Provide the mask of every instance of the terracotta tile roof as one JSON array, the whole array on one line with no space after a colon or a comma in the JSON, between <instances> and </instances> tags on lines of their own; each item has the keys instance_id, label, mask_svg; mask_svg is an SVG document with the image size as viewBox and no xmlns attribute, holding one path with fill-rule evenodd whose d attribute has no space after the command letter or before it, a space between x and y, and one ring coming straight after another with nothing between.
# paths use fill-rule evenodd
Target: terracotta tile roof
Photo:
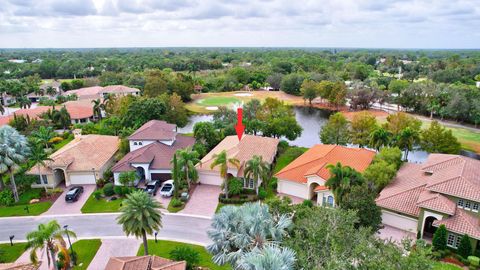
<instances>
[{"instance_id":1,"label":"terracotta tile roof","mask_svg":"<svg viewBox=\"0 0 480 270\"><path fill-rule=\"evenodd\" d=\"M432 210L450 215L454 215L457 207L455 202L452 201L447 198L439 193L435 193L425 189L419 196L417 203L417 206L423 208Z\"/></svg>"},{"instance_id":2,"label":"terracotta tile roof","mask_svg":"<svg viewBox=\"0 0 480 270\"><path fill-rule=\"evenodd\" d=\"M133 88L122 85L111 85L103 88L100 92L103 93L114 93L112 94L119 93L125 94L132 93L136 93L140 92L140 90L136 88Z\"/></svg>"},{"instance_id":3,"label":"terracotta tile roof","mask_svg":"<svg viewBox=\"0 0 480 270\"><path fill-rule=\"evenodd\" d=\"M135 169L130 165L133 163L150 163L150 169L170 169L171 165L170 162L176 150L184 148L191 146L195 143L195 138L181 135L177 135L176 140L173 145L169 146L159 142L152 143L130 152L123 157L119 162L112 167L112 172L130 171Z\"/></svg>"},{"instance_id":4,"label":"terracotta tile roof","mask_svg":"<svg viewBox=\"0 0 480 270\"><path fill-rule=\"evenodd\" d=\"M270 164L272 163L277 151L279 140L274 138L249 135L243 135L242 140L239 142L237 135L224 137L224 139L202 159L200 164L197 164L197 169L211 171L210 166L214 159L214 155L219 153L224 150L226 150L228 158L235 158L239 160L242 168L246 161L250 160L255 155L262 156L263 160ZM241 167L237 176L243 176L243 170ZM228 164L229 168L236 169L232 164ZM219 170L218 166L212 170L217 171Z\"/></svg>"},{"instance_id":5,"label":"terracotta tile roof","mask_svg":"<svg viewBox=\"0 0 480 270\"><path fill-rule=\"evenodd\" d=\"M97 171L107 163L115 154L118 150L120 139L115 136L95 135L91 134L77 137L49 157L54 161L46 161L46 167L40 166L41 173L52 174L52 167L67 167L67 171L92 171L92 167ZM38 166L34 165L27 173L37 175L38 173Z\"/></svg>"},{"instance_id":6,"label":"terracotta tile roof","mask_svg":"<svg viewBox=\"0 0 480 270\"><path fill-rule=\"evenodd\" d=\"M45 106L38 106L34 108L24 109L20 109L14 112L17 116L22 115L26 117L27 117L27 115L32 119L38 119L41 114L48 111L48 109L51 109L51 107ZM1 116L0 119L0 126L3 125L9 124L9 123L14 117L13 115L9 115L7 116Z\"/></svg>"},{"instance_id":7,"label":"terracotta tile roof","mask_svg":"<svg viewBox=\"0 0 480 270\"><path fill-rule=\"evenodd\" d=\"M433 221L433 225L438 227L442 224L446 226L447 230L463 235L464 234L468 234L469 236L480 240L480 225L479 218L466 212L465 210L461 209L457 209L456 214L453 216L440 220Z\"/></svg>"},{"instance_id":8,"label":"terracotta tile roof","mask_svg":"<svg viewBox=\"0 0 480 270\"><path fill-rule=\"evenodd\" d=\"M71 119L78 119L89 118L93 117L94 113L93 108L93 104L89 101L85 101L79 100L77 101L69 101L64 103L63 106L66 108L70 115Z\"/></svg>"},{"instance_id":9,"label":"terracotta tile roof","mask_svg":"<svg viewBox=\"0 0 480 270\"><path fill-rule=\"evenodd\" d=\"M77 95L78 99L93 99L100 98L100 93L103 89L103 87L99 86L94 86L92 87L87 87L74 90L66 91L64 94L65 96L73 94Z\"/></svg>"},{"instance_id":10,"label":"terracotta tile roof","mask_svg":"<svg viewBox=\"0 0 480 270\"><path fill-rule=\"evenodd\" d=\"M156 140L160 141L165 140L173 140L176 135L176 125L167 123L168 122L157 120L151 120L143 125L132 134L128 139L131 140Z\"/></svg>"},{"instance_id":11,"label":"terracotta tile roof","mask_svg":"<svg viewBox=\"0 0 480 270\"><path fill-rule=\"evenodd\" d=\"M352 148L336 145L330 145L318 144L313 147L289 164L274 176L280 179L303 183L307 182L306 176L311 175L317 175L325 180L330 177L330 172L326 167L330 164L335 164L338 162L345 166L349 166L360 172L364 171L372 161L375 155L374 151L361 148Z\"/></svg>"},{"instance_id":12,"label":"terracotta tile roof","mask_svg":"<svg viewBox=\"0 0 480 270\"><path fill-rule=\"evenodd\" d=\"M105 270L186 270L186 261L174 261L156 256L131 256L129 257L111 257L106 265Z\"/></svg>"},{"instance_id":13,"label":"terracotta tile roof","mask_svg":"<svg viewBox=\"0 0 480 270\"><path fill-rule=\"evenodd\" d=\"M314 190L314 192L325 191L323 190L328 190L329 188L325 186L317 186Z\"/></svg>"}]
</instances>

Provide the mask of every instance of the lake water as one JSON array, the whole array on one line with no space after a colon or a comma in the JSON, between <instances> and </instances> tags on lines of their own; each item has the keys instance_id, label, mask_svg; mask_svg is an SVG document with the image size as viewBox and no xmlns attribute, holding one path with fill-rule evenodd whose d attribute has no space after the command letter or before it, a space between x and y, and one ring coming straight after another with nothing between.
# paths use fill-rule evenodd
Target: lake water
<instances>
[{"instance_id":1,"label":"lake water","mask_svg":"<svg viewBox=\"0 0 480 270\"><path fill-rule=\"evenodd\" d=\"M329 111L306 107L295 107L294 110L296 119L303 129L301 136L292 141L286 140L292 145L311 148L310 147L320 143L319 133L322 127L328 120L330 113ZM193 132L193 127L195 123L205 121L212 121L213 117L212 115L192 115L187 126L178 129L178 133L189 133ZM426 160L428 153L424 151L413 151L409 153L408 161L413 162L422 162Z\"/></svg>"}]
</instances>

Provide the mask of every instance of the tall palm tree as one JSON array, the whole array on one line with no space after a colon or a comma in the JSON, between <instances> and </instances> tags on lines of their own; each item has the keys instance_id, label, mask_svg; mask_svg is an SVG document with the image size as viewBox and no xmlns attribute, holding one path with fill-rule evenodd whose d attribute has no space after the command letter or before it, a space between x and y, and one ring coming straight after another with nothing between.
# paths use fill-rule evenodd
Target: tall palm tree
<instances>
[{"instance_id":1,"label":"tall palm tree","mask_svg":"<svg viewBox=\"0 0 480 270\"><path fill-rule=\"evenodd\" d=\"M395 145L399 147L400 149L404 151L404 159L408 161L408 156L409 152L413 150L414 146L418 144L420 137L419 138L419 133L415 130L414 130L409 127L407 127L400 131L400 133L396 136L395 141Z\"/></svg>"},{"instance_id":2,"label":"tall palm tree","mask_svg":"<svg viewBox=\"0 0 480 270\"><path fill-rule=\"evenodd\" d=\"M247 270L269 270L273 269L282 270L293 270L295 263L296 259L296 255L294 251L288 248L273 244L267 244L263 249L255 248L250 252L246 254L240 259L238 264L240 269Z\"/></svg>"},{"instance_id":3,"label":"tall palm tree","mask_svg":"<svg viewBox=\"0 0 480 270\"><path fill-rule=\"evenodd\" d=\"M49 147L49 142L54 136L55 138L55 133L51 127L40 126L38 130L33 132L32 133L31 135L35 142L43 145L47 148Z\"/></svg>"},{"instance_id":4,"label":"tall palm tree","mask_svg":"<svg viewBox=\"0 0 480 270\"><path fill-rule=\"evenodd\" d=\"M12 191L14 196L15 201L18 203L19 197L14 177L14 174L19 167L19 164L23 163L30 151L27 139L16 130L8 125L3 125L5 126L0 127L0 173L8 172L10 175L10 179L12 187Z\"/></svg>"},{"instance_id":5,"label":"tall palm tree","mask_svg":"<svg viewBox=\"0 0 480 270\"><path fill-rule=\"evenodd\" d=\"M128 236L133 235L137 237L142 237L144 248L144 254L148 256L148 249L147 234L151 234L155 231L159 231L162 226L162 214L160 210L162 206L159 202L153 199L146 193L142 191L134 191L123 201L123 205L120 209L121 213L117 218L117 222L122 225L123 230Z\"/></svg>"},{"instance_id":6,"label":"tall palm tree","mask_svg":"<svg viewBox=\"0 0 480 270\"><path fill-rule=\"evenodd\" d=\"M53 119L52 119L55 124L61 127L65 130L70 123L71 123L71 119L70 115L65 106L64 106L59 110L54 110L52 115Z\"/></svg>"},{"instance_id":7,"label":"tall palm tree","mask_svg":"<svg viewBox=\"0 0 480 270\"><path fill-rule=\"evenodd\" d=\"M257 195L258 193L258 181L261 179L267 179L269 175L270 171L270 167L267 162L263 161L263 157L261 156L254 155L251 159L246 162L244 173L245 179L250 179L254 180L255 185L254 187L256 191ZM266 185L266 181L263 181L264 186Z\"/></svg>"},{"instance_id":8,"label":"tall palm tree","mask_svg":"<svg viewBox=\"0 0 480 270\"><path fill-rule=\"evenodd\" d=\"M341 205L343 199L350 191L352 186L362 184L364 181L362 175L358 172L352 168L348 166L344 166L338 161L336 165L330 164L326 167L330 172L330 178L325 182L325 186L329 187L332 191L336 205Z\"/></svg>"},{"instance_id":9,"label":"tall palm tree","mask_svg":"<svg viewBox=\"0 0 480 270\"><path fill-rule=\"evenodd\" d=\"M43 183L43 181L41 171L41 166L46 167L46 161L53 161L53 160L49 158L47 153L45 151L42 146L38 145L36 145L31 148L32 150L30 156L29 154L29 159L35 163L38 169L38 174L40 179L40 183L44 185L45 193L48 197L48 194L47 185Z\"/></svg>"},{"instance_id":10,"label":"tall palm tree","mask_svg":"<svg viewBox=\"0 0 480 270\"><path fill-rule=\"evenodd\" d=\"M100 121L102 118L102 109L106 108L105 107L105 105L100 101L102 100L98 99L96 100L92 100L93 106L93 108L94 116L95 114Z\"/></svg>"},{"instance_id":11,"label":"tall palm tree","mask_svg":"<svg viewBox=\"0 0 480 270\"><path fill-rule=\"evenodd\" d=\"M69 262L69 256L64 238L62 236L76 237L76 234L72 231L66 229L62 229L58 222L56 220L52 220L45 224L39 224L36 231L29 232L26 237L28 242L26 248L31 250L30 258L33 263L38 263L37 252L39 250L45 250L47 253L48 268L52 264L54 269L59 270L56 261L58 251L61 252L67 263Z\"/></svg>"},{"instance_id":12,"label":"tall palm tree","mask_svg":"<svg viewBox=\"0 0 480 270\"><path fill-rule=\"evenodd\" d=\"M194 164L196 164L200 162L199 155L196 151L192 151L192 150L189 146L188 148L177 150L176 154L178 155L178 162L179 170L183 171L183 175L188 185L189 190L192 182L196 181L198 178L198 174Z\"/></svg>"},{"instance_id":13,"label":"tall palm tree","mask_svg":"<svg viewBox=\"0 0 480 270\"><path fill-rule=\"evenodd\" d=\"M17 98L17 102L19 103L20 108L24 109L29 108L32 104L31 100L25 96L20 96L22 97Z\"/></svg>"},{"instance_id":14,"label":"tall palm tree","mask_svg":"<svg viewBox=\"0 0 480 270\"><path fill-rule=\"evenodd\" d=\"M213 157L214 161L212 163L210 167L210 169L212 169L218 166L219 166L220 174L224 181L223 183L225 195L228 200L228 178L227 180L228 172L228 164L230 164L234 166L238 169L240 168L240 162L238 159L234 158L228 158L225 149L218 154L214 154Z\"/></svg>"},{"instance_id":15,"label":"tall palm tree","mask_svg":"<svg viewBox=\"0 0 480 270\"><path fill-rule=\"evenodd\" d=\"M173 181L174 181L174 187L173 196L174 198L178 198L179 179L180 175L179 167L177 158L175 153L171 162L173 166L172 167L171 173Z\"/></svg>"},{"instance_id":16,"label":"tall palm tree","mask_svg":"<svg viewBox=\"0 0 480 270\"><path fill-rule=\"evenodd\" d=\"M57 93L56 89L51 86L49 86L45 89L45 93L48 95L53 96L56 94L57 94Z\"/></svg>"},{"instance_id":17,"label":"tall palm tree","mask_svg":"<svg viewBox=\"0 0 480 270\"><path fill-rule=\"evenodd\" d=\"M281 242L287 234L287 229L292 225L292 221L291 217L285 214L275 217L270 213L268 205L259 202L255 203L247 203L240 206L228 206L222 207L218 214L215 215L212 221L212 229L206 233L213 243L207 246L207 251L213 255L213 261L217 264L222 265L229 262L235 270L240 268L235 268L242 257L255 249L264 249L268 244Z\"/></svg>"},{"instance_id":18,"label":"tall palm tree","mask_svg":"<svg viewBox=\"0 0 480 270\"><path fill-rule=\"evenodd\" d=\"M378 151L383 147L387 147L390 143L390 139L392 135L389 131L381 127L373 131L370 135L370 146L374 148Z\"/></svg>"}]
</instances>

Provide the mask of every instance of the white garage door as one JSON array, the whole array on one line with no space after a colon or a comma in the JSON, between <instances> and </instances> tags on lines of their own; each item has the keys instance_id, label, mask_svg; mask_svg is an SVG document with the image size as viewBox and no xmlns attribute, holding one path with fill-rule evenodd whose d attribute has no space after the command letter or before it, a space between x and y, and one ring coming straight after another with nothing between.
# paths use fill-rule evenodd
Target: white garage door
<instances>
[{"instance_id":1,"label":"white garage door","mask_svg":"<svg viewBox=\"0 0 480 270\"><path fill-rule=\"evenodd\" d=\"M219 174L217 172L216 174L204 172L199 172L199 179L200 183L204 184L220 186L221 185L223 181Z\"/></svg>"},{"instance_id":2,"label":"white garage door","mask_svg":"<svg viewBox=\"0 0 480 270\"><path fill-rule=\"evenodd\" d=\"M415 219L387 211L382 210L382 222L383 224L403 230L413 232L415 233L417 231L417 227L418 221Z\"/></svg>"},{"instance_id":3,"label":"white garage door","mask_svg":"<svg viewBox=\"0 0 480 270\"><path fill-rule=\"evenodd\" d=\"M77 174L75 175L70 175L70 181L71 185L92 184L95 184L95 176L94 178L93 174Z\"/></svg>"},{"instance_id":4,"label":"white garage door","mask_svg":"<svg viewBox=\"0 0 480 270\"><path fill-rule=\"evenodd\" d=\"M277 189L279 193L287 194L290 195L305 199L308 199L308 188L306 184L302 184L286 180L279 180Z\"/></svg>"}]
</instances>

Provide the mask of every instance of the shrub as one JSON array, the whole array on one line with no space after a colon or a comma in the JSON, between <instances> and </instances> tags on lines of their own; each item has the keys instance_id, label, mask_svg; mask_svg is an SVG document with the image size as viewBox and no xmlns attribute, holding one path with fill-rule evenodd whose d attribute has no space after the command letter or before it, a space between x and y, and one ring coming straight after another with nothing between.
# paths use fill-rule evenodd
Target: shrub
<instances>
[{"instance_id":1,"label":"shrub","mask_svg":"<svg viewBox=\"0 0 480 270\"><path fill-rule=\"evenodd\" d=\"M304 200L302 203L303 206L306 206L311 208L312 206L313 208L313 202L310 200Z\"/></svg>"},{"instance_id":2,"label":"shrub","mask_svg":"<svg viewBox=\"0 0 480 270\"><path fill-rule=\"evenodd\" d=\"M93 195L96 200L99 200L101 197L101 191L99 190L97 190L93 192Z\"/></svg>"},{"instance_id":3,"label":"shrub","mask_svg":"<svg viewBox=\"0 0 480 270\"><path fill-rule=\"evenodd\" d=\"M120 186L115 186L114 189L114 193L119 196L123 196L124 193L122 192L124 191L122 187Z\"/></svg>"},{"instance_id":4,"label":"shrub","mask_svg":"<svg viewBox=\"0 0 480 270\"><path fill-rule=\"evenodd\" d=\"M241 193L243 189L243 184L241 180L237 178L230 178L232 179L228 180L229 182L228 186L228 190L230 195L237 195Z\"/></svg>"},{"instance_id":5,"label":"shrub","mask_svg":"<svg viewBox=\"0 0 480 270\"><path fill-rule=\"evenodd\" d=\"M447 230L445 226L443 224L439 226L439 227L435 232L432 241L432 243L434 250L445 250L447 247Z\"/></svg>"},{"instance_id":6,"label":"shrub","mask_svg":"<svg viewBox=\"0 0 480 270\"><path fill-rule=\"evenodd\" d=\"M63 139L62 137L54 137L48 141L50 142L48 143L52 144L56 144L64 140Z\"/></svg>"},{"instance_id":7,"label":"shrub","mask_svg":"<svg viewBox=\"0 0 480 270\"><path fill-rule=\"evenodd\" d=\"M111 196L115 194L114 189L114 187L112 183L108 183L104 185L103 192L105 196Z\"/></svg>"},{"instance_id":8,"label":"shrub","mask_svg":"<svg viewBox=\"0 0 480 270\"><path fill-rule=\"evenodd\" d=\"M275 191L277 190L278 184L278 179L276 177L272 177L270 181L269 180L269 185L272 190Z\"/></svg>"},{"instance_id":9,"label":"shrub","mask_svg":"<svg viewBox=\"0 0 480 270\"><path fill-rule=\"evenodd\" d=\"M472 249L471 242L469 236L465 234L465 235L462 236L460 243L457 250L457 253L464 258L466 258L472 254Z\"/></svg>"},{"instance_id":10,"label":"shrub","mask_svg":"<svg viewBox=\"0 0 480 270\"><path fill-rule=\"evenodd\" d=\"M180 200L176 198L172 198L171 203L172 206L176 208L181 207L183 204L184 203Z\"/></svg>"},{"instance_id":11,"label":"shrub","mask_svg":"<svg viewBox=\"0 0 480 270\"><path fill-rule=\"evenodd\" d=\"M469 264L476 267L480 266L480 258L475 256L468 256L468 261L471 263Z\"/></svg>"},{"instance_id":12,"label":"shrub","mask_svg":"<svg viewBox=\"0 0 480 270\"><path fill-rule=\"evenodd\" d=\"M242 194L255 195L256 195L256 191L253 189L246 189L246 188L242 190Z\"/></svg>"},{"instance_id":13,"label":"shrub","mask_svg":"<svg viewBox=\"0 0 480 270\"><path fill-rule=\"evenodd\" d=\"M10 206L14 203L14 199L12 191L8 189L6 189L0 192L0 206ZM1 178L0 181L2 181Z\"/></svg>"},{"instance_id":14,"label":"shrub","mask_svg":"<svg viewBox=\"0 0 480 270\"><path fill-rule=\"evenodd\" d=\"M267 196L267 191L266 193L265 189L261 188L259 188L258 193L258 197L260 200L264 200Z\"/></svg>"},{"instance_id":15,"label":"shrub","mask_svg":"<svg viewBox=\"0 0 480 270\"><path fill-rule=\"evenodd\" d=\"M111 167L108 168L108 169L104 171L103 176L104 179L109 180L113 178L113 172L111 171Z\"/></svg>"},{"instance_id":16,"label":"shrub","mask_svg":"<svg viewBox=\"0 0 480 270\"><path fill-rule=\"evenodd\" d=\"M199 252L190 247L186 246L181 246L176 248L170 252L170 257L174 260L178 261L182 261L183 260L187 262L187 269L193 269L200 261L200 256Z\"/></svg>"},{"instance_id":17,"label":"shrub","mask_svg":"<svg viewBox=\"0 0 480 270\"><path fill-rule=\"evenodd\" d=\"M96 183L97 187L102 188L104 187L107 182L105 179L101 178L99 180L98 178Z\"/></svg>"}]
</instances>

